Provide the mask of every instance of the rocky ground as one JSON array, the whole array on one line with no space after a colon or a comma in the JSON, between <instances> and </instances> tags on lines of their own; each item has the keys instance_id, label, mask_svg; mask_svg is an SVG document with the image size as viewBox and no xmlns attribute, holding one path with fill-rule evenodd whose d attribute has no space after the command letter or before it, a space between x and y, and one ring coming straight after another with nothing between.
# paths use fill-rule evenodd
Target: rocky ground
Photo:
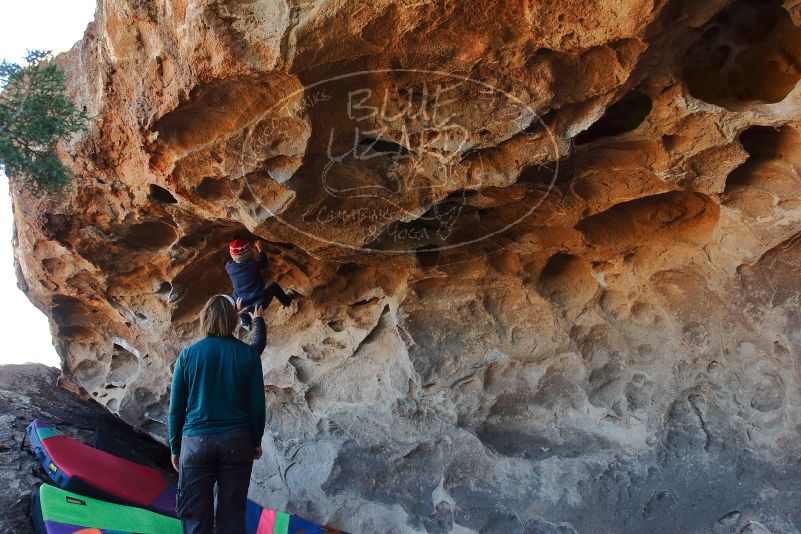
<instances>
[{"instance_id":1,"label":"rocky ground","mask_svg":"<svg viewBox=\"0 0 801 534\"><path fill-rule=\"evenodd\" d=\"M0 365L0 511L0 534L22 534L33 532L28 513L32 492L42 481L36 474L36 463L26 441L22 444L26 426L35 418L44 418L66 434L91 444L98 429L110 436L121 440L132 450L164 467L169 458L166 448L134 430L94 402L84 400L56 385L60 373L57 369L38 364Z\"/></svg>"},{"instance_id":2,"label":"rocky ground","mask_svg":"<svg viewBox=\"0 0 801 534\"><path fill-rule=\"evenodd\" d=\"M231 289L222 265L231 238L264 238L271 261L266 277L301 289L307 298L268 311L269 345L263 356L269 417L264 459L253 472L252 490L264 503L355 532L798 532L801 441L801 238L801 4L795 0L499 0L495 1L301 0L103 0L82 41L56 60L66 71L69 96L93 118L90 128L57 147L76 179L64 197L38 198L14 188L19 285L50 319L66 382L137 428L163 440L171 367L180 349L197 339L197 314L210 296Z\"/></svg>"}]
</instances>

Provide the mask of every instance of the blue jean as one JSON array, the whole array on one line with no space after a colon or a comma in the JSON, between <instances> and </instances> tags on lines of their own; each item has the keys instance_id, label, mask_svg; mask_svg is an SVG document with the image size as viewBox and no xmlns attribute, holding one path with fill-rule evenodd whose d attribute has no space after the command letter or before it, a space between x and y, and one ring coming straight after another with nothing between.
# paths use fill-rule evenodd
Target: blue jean
<instances>
[{"instance_id":1,"label":"blue jean","mask_svg":"<svg viewBox=\"0 0 801 534\"><path fill-rule=\"evenodd\" d=\"M181 521L183 534L213 534L215 522L218 533L245 534L245 515L248 490L253 461L254 448L251 429L240 428L222 432L193 436L183 436L180 451L180 469L176 511ZM217 492L216 511L214 505L214 495L215 483Z\"/></svg>"},{"instance_id":2,"label":"blue jean","mask_svg":"<svg viewBox=\"0 0 801 534\"><path fill-rule=\"evenodd\" d=\"M294 297L288 294L287 294L277 282L272 282L263 289L261 294L249 302L245 303L244 311L253 311L256 305L260 305L267 308L275 297L280 303L285 307L290 305Z\"/></svg>"},{"instance_id":3,"label":"blue jean","mask_svg":"<svg viewBox=\"0 0 801 534\"><path fill-rule=\"evenodd\" d=\"M278 283L273 282L268 285L256 299L245 305L240 314L240 321L245 328L250 328L251 319L247 312L252 312L256 306L261 305L266 309L270 304L273 298L277 298L280 303L285 307L291 304L293 297L285 292Z\"/></svg>"}]
</instances>

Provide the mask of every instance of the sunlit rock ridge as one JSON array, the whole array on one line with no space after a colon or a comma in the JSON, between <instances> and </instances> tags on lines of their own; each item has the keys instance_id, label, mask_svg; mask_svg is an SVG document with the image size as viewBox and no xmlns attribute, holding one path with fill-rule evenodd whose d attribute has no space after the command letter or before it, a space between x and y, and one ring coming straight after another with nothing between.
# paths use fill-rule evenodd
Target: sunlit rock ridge
<instances>
[{"instance_id":1,"label":"sunlit rock ridge","mask_svg":"<svg viewBox=\"0 0 801 534\"><path fill-rule=\"evenodd\" d=\"M77 178L64 198L36 199L14 190L19 284L48 317L66 381L135 426L163 439L171 366L181 348L197 339L197 314L210 295L231 290L223 266L231 238L264 239L271 261L266 277L307 295L285 310L275 302L268 312L268 346L263 355L268 411L263 460L256 463L250 492L259 501L358 533L395 532L797 532L801 527L801 316L799 312L801 237L801 5L797 1L589 0L491 1L101 0L82 41L57 59L68 74L68 95L92 117L90 129L60 144L58 153Z\"/></svg>"}]
</instances>

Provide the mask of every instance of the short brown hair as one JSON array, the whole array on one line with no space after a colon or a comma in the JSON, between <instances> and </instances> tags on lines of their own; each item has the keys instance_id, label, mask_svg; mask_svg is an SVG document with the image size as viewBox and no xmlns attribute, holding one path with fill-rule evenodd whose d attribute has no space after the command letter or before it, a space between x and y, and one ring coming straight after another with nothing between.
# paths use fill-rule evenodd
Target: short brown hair
<instances>
[{"instance_id":1,"label":"short brown hair","mask_svg":"<svg viewBox=\"0 0 801 534\"><path fill-rule=\"evenodd\" d=\"M237 324L238 318L235 308L225 296L221 295L217 295L210 298L200 315L200 330L202 335L209 336L219 336L223 337L232 335Z\"/></svg>"}]
</instances>

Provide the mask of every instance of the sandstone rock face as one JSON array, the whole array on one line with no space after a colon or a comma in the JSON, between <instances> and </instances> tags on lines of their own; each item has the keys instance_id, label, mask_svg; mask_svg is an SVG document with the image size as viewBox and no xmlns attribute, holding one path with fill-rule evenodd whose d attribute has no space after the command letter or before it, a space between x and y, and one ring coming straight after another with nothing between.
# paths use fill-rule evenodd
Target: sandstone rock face
<instances>
[{"instance_id":1,"label":"sandstone rock face","mask_svg":"<svg viewBox=\"0 0 801 534\"><path fill-rule=\"evenodd\" d=\"M801 525L800 297L801 233L801 3L775 0L468 1L352 1L102 0L82 42L58 59L69 74L71 96L95 118L91 130L59 147L77 179L68 197L39 200L14 192L20 284L50 319L66 379L140 429L164 438L170 369L179 349L196 339L197 314L208 297L230 289L222 264L231 237L263 238L269 245L269 278L302 290L307 298L268 312L269 344L263 356L269 415L264 460L254 468L252 494L260 501L356 532L797 532Z\"/></svg>"}]
</instances>

